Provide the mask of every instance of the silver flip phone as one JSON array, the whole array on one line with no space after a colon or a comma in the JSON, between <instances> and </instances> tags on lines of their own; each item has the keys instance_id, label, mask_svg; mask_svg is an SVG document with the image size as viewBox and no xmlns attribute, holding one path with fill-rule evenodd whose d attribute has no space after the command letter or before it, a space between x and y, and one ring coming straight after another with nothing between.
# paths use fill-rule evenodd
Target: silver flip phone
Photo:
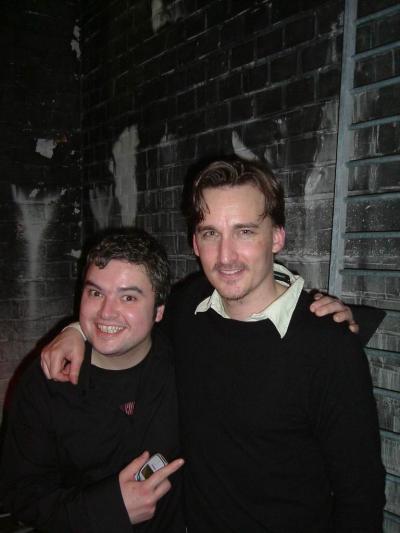
<instances>
[{"instance_id":1,"label":"silver flip phone","mask_svg":"<svg viewBox=\"0 0 400 533\"><path fill-rule=\"evenodd\" d=\"M168 463L161 453L157 453L150 458L140 469L137 473L135 477L136 481L143 481L147 479L156 471L168 464Z\"/></svg>"}]
</instances>

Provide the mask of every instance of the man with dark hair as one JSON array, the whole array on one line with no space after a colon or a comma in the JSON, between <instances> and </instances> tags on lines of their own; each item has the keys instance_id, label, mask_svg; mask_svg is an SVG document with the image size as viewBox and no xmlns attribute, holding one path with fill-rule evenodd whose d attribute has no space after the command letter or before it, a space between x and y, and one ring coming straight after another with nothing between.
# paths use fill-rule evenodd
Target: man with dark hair
<instances>
[{"instance_id":1,"label":"man with dark hair","mask_svg":"<svg viewBox=\"0 0 400 533\"><path fill-rule=\"evenodd\" d=\"M201 263L205 275L185 285L170 299L163 325L171 337L175 351L182 440L185 459L184 488L188 533L218 532L331 533L347 532L378 533L381 529L384 494L384 472L381 461L377 418L368 365L357 337L344 325L336 325L329 317L316 318L310 309L317 305L303 289L303 280L275 262L273 257L283 248L285 239L283 190L273 174L261 164L234 159L213 162L198 174L194 182L187 213L189 227L193 229L193 248ZM43 354L42 365L47 376L63 380L74 380L79 370L79 334L69 328ZM72 365L64 371L60 370L65 359ZM339 303L334 309L347 312Z\"/></svg>"},{"instance_id":2,"label":"man with dark hair","mask_svg":"<svg viewBox=\"0 0 400 533\"><path fill-rule=\"evenodd\" d=\"M144 231L137 229L125 234L120 233L103 238L88 254L80 307L80 323L87 340L84 360L77 388L70 384L46 381L37 360L22 379L13 403L4 448L2 464L2 482L5 502L17 518L42 530L60 533L130 531L157 532L184 532L178 473L171 482L167 478L182 466L183 460L176 459L144 481L137 481L134 476L149 458L149 454L160 453L169 460L174 460L179 452L176 390L173 367L167 341L159 334L152 334L153 324L161 320L170 286L170 273L166 254L158 242Z\"/></svg>"}]
</instances>

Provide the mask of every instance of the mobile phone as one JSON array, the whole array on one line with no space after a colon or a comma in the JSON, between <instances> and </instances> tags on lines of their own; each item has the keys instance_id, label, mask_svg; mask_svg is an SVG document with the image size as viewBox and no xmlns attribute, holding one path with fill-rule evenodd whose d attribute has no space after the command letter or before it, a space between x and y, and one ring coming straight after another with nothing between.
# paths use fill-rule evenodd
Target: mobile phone
<instances>
[{"instance_id":1,"label":"mobile phone","mask_svg":"<svg viewBox=\"0 0 400 533\"><path fill-rule=\"evenodd\" d=\"M136 481L143 481L147 479L155 472L163 467L168 464L168 463L161 453L157 453L150 458L140 469L137 473L135 477Z\"/></svg>"}]
</instances>

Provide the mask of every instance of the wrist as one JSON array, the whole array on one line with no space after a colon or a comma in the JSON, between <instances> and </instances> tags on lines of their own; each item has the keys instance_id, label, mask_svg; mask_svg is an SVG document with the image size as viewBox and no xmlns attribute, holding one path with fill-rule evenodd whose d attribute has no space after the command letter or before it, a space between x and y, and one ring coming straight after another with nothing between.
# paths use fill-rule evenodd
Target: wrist
<instances>
[{"instance_id":1,"label":"wrist","mask_svg":"<svg viewBox=\"0 0 400 533\"><path fill-rule=\"evenodd\" d=\"M69 324L61 330L64 331L69 328L73 328L74 329L80 333L85 342L88 340L82 330L79 322L74 322L70 324Z\"/></svg>"}]
</instances>

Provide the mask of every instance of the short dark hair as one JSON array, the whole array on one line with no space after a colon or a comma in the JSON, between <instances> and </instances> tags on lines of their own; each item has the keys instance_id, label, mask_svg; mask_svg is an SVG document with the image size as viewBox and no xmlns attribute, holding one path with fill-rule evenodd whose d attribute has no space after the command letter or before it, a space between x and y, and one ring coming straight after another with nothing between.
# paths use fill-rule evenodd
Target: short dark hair
<instances>
[{"instance_id":1,"label":"short dark hair","mask_svg":"<svg viewBox=\"0 0 400 533\"><path fill-rule=\"evenodd\" d=\"M284 227L285 221L285 215L284 194L282 185L267 166L259 162L243 160L239 158L231 158L212 162L199 172L193 181L191 195L186 210L187 220L189 228L193 232L198 224L204 219L204 215L205 205L203 195L203 190L211 188L230 187L239 186L245 184L252 184L258 188L263 195L265 200L264 217L269 216L272 220L273 224L280 227Z\"/></svg>"},{"instance_id":2,"label":"short dark hair","mask_svg":"<svg viewBox=\"0 0 400 533\"><path fill-rule=\"evenodd\" d=\"M170 271L167 255L161 244L152 236L142 229L138 228L133 228L128 231L107 235L99 242L88 251L86 262L85 274L92 263L102 270L112 259L123 261L137 265L142 265L145 269L148 275L155 293L155 303L157 307L165 303L169 293L171 284Z\"/></svg>"}]
</instances>

